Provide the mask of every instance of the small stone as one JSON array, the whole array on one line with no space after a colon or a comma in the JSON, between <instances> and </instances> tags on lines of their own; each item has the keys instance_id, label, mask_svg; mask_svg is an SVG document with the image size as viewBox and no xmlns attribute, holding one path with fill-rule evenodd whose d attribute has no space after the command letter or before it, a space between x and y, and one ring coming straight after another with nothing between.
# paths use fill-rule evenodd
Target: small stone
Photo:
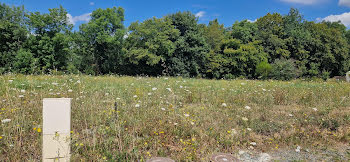
<instances>
[{"instance_id":1,"label":"small stone","mask_svg":"<svg viewBox=\"0 0 350 162\"><path fill-rule=\"evenodd\" d=\"M245 151L240 150L239 153L239 155L241 155L245 153Z\"/></svg>"},{"instance_id":2,"label":"small stone","mask_svg":"<svg viewBox=\"0 0 350 162\"><path fill-rule=\"evenodd\" d=\"M248 121L248 118L244 117L242 117L243 122L244 121Z\"/></svg>"},{"instance_id":3,"label":"small stone","mask_svg":"<svg viewBox=\"0 0 350 162\"><path fill-rule=\"evenodd\" d=\"M262 153L258 156L260 156L258 161L261 162L268 162L272 160L272 158L269 154L265 153Z\"/></svg>"},{"instance_id":4,"label":"small stone","mask_svg":"<svg viewBox=\"0 0 350 162\"><path fill-rule=\"evenodd\" d=\"M211 160L213 162L233 162L240 161L232 155L231 154L219 153L217 154L212 155Z\"/></svg>"},{"instance_id":5,"label":"small stone","mask_svg":"<svg viewBox=\"0 0 350 162\"><path fill-rule=\"evenodd\" d=\"M154 157L156 158L152 158L146 161L147 162L175 162L175 161L169 158L159 157Z\"/></svg>"},{"instance_id":6,"label":"small stone","mask_svg":"<svg viewBox=\"0 0 350 162\"><path fill-rule=\"evenodd\" d=\"M298 147L294 150L298 153L299 153L301 149L301 147L300 146L296 146Z\"/></svg>"},{"instance_id":7,"label":"small stone","mask_svg":"<svg viewBox=\"0 0 350 162\"><path fill-rule=\"evenodd\" d=\"M250 144L254 146L258 145L257 144L256 142L251 142Z\"/></svg>"}]
</instances>

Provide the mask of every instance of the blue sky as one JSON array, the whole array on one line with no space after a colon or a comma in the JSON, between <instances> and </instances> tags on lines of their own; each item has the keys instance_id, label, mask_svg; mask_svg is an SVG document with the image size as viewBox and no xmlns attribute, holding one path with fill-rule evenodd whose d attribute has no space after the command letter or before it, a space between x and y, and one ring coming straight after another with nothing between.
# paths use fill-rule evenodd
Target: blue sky
<instances>
[{"instance_id":1,"label":"blue sky","mask_svg":"<svg viewBox=\"0 0 350 162\"><path fill-rule=\"evenodd\" d=\"M190 11L197 15L200 23L204 23L206 24L211 20L218 18L220 23L222 23L227 27L231 26L235 21L239 21L247 19L252 21L269 13L277 12L283 14L287 14L290 8L293 7L299 9L307 20L314 20L341 21L348 27L350 27L350 0L146 0L148 1L142 0L0 0L0 2L16 5L24 5L27 10L31 11L48 12L48 8L54 8L60 5L67 9L71 22L75 24L75 29L77 29L80 24L89 21L89 13L98 8L106 8L116 6L122 6L125 10L125 25L127 26L132 22L139 20L141 21L155 16L159 18L164 16L170 13L174 13L178 11Z\"/></svg>"}]
</instances>

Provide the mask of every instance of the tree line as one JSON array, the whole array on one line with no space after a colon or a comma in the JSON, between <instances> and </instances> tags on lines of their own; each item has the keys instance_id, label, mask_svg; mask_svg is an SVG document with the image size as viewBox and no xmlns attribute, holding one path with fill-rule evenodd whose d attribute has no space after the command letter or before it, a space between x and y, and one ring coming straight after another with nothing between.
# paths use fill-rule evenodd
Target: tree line
<instances>
[{"instance_id":1,"label":"tree line","mask_svg":"<svg viewBox=\"0 0 350 162\"><path fill-rule=\"evenodd\" d=\"M243 78L256 79L273 79L288 80L300 77L319 77L325 79L335 76L343 75L350 70L350 32L341 22L317 22L305 20L297 9L292 8L286 16L278 13L269 13L253 22L247 20L237 21L231 26L227 28L216 19L212 21L207 25L198 23L198 19L192 12L179 12L159 18L154 17L141 22L134 22L128 27L124 27L124 9L120 7L98 9L92 12L90 21L79 26L79 30L73 31L73 26L69 21L66 10L62 7L50 9L48 13L32 12L26 11L23 6L18 7L0 4L0 73L46 74L55 72L68 73L79 73L95 75L111 74L160 76L160 75L225 79Z\"/></svg>"}]
</instances>

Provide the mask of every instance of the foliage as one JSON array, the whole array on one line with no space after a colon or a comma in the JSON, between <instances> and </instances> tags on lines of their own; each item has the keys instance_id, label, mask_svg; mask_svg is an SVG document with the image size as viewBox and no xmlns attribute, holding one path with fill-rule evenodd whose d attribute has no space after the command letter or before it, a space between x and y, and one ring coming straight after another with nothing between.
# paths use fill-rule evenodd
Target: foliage
<instances>
[{"instance_id":1,"label":"foliage","mask_svg":"<svg viewBox=\"0 0 350 162\"><path fill-rule=\"evenodd\" d=\"M180 12L166 16L166 19L170 19L174 27L179 30L180 35L174 42L176 47L173 53L166 63L167 68L169 68L169 74L173 76L177 76L179 75L187 77L191 77L202 76L206 73L205 66L208 59L208 54L210 48L203 34L204 32L203 28L197 24L198 20L195 15L190 12Z\"/></svg>"},{"instance_id":2,"label":"foliage","mask_svg":"<svg viewBox=\"0 0 350 162\"><path fill-rule=\"evenodd\" d=\"M33 34L30 34L27 43L26 41L26 46L31 52L38 61L38 66L40 67L40 71L46 73L52 70L66 70L67 63L70 53L70 49L69 44L71 40L69 34L72 27L68 21L67 12L61 5L60 8L49 9L49 13L42 14L38 12L32 13L29 16L29 24Z\"/></svg>"},{"instance_id":3,"label":"foliage","mask_svg":"<svg viewBox=\"0 0 350 162\"><path fill-rule=\"evenodd\" d=\"M263 79L267 79L269 76L272 70L272 66L267 62L263 62L259 63L256 67L256 74L258 77L259 78Z\"/></svg>"},{"instance_id":4,"label":"foliage","mask_svg":"<svg viewBox=\"0 0 350 162\"><path fill-rule=\"evenodd\" d=\"M14 71L18 69L13 69L13 66L15 59L17 51L23 47L23 44L27 39L26 35L29 33L26 24L27 20L25 11L23 7L11 7L4 4L0 3L0 67L3 72L14 70Z\"/></svg>"},{"instance_id":5,"label":"foliage","mask_svg":"<svg viewBox=\"0 0 350 162\"><path fill-rule=\"evenodd\" d=\"M273 79L280 80L289 80L297 78L300 74L299 70L297 69L295 64L293 60L289 59L290 60L282 59L277 59L272 65L272 71L271 76Z\"/></svg>"},{"instance_id":6,"label":"foliage","mask_svg":"<svg viewBox=\"0 0 350 162\"><path fill-rule=\"evenodd\" d=\"M115 73L120 70L120 66L122 62L122 50L123 40L125 33L124 24L123 26L124 18L124 9L122 8L113 7L113 8L102 9L98 9L92 12L91 16L91 20L86 24L81 24L79 33L81 36L82 41L79 41L78 47L80 51L79 52L83 59L82 70L88 73L98 74Z\"/></svg>"},{"instance_id":7,"label":"foliage","mask_svg":"<svg viewBox=\"0 0 350 162\"><path fill-rule=\"evenodd\" d=\"M166 67L163 67L165 62L171 57L175 49L175 43L171 40L176 40L179 35L179 31L172 26L170 19L163 18L161 19L154 18L145 21L141 23L136 22L131 24L129 28L129 33L125 43L126 52L125 57L129 63L125 68L128 69L127 74L135 74L162 75L162 72L166 72Z\"/></svg>"},{"instance_id":8,"label":"foliage","mask_svg":"<svg viewBox=\"0 0 350 162\"><path fill-rule=\"evenodd\" d=\"M35 72L37 65L36 66L37 60L30 51L25 51L24 49L20 49L16 55L14 65L14 69L16 69L16 72L26 74L30 74Z\"/></svg>"},{"instance_id":9,"label":"foliage","mask_svg":"<svg viewBox=\"0 0 350 162\"><path fill-rule=\"evenodd\" d=\"M346 72L350 70L350 32L341 22L319 22L307 21L297 9L291 8L288 14L269 13L253 22L248 20L236 21L231 27L227 28L216 19L212 21L207 25L198 23L198 19L192 12L179 12L160 18L153 18L140 22L134 22L126 29L124 25L124 9L120 7L97 9L90 14L91 20L79 26L79 30L72 32L73 26L69 20L67 11L62 7L50 9L48 13L32 12L26 11L23 6L17 7L0 4L0 73L10 72L32 74L49 73L53 71L60 73L81 73L97 75L104 74L139 75L146 75L157 76L162 75L213 78L219 79L223 78L230 79L236 78L263 79L271 78L282 79L289 79L297 77L312 78L316 77L324 79L336 76L344 76ZM269 77L269 64L273 64L275 69L287 68L286 74L272 70L273 75ZM288 72L294 68L299 69L295 75Z\"/></svg>"}]
</instances>

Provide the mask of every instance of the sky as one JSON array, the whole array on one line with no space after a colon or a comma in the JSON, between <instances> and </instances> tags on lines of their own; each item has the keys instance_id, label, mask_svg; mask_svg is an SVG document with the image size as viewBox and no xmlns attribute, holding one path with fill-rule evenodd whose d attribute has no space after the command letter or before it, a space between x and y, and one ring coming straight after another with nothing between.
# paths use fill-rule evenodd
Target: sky
<instances>
[{"instance_id":1,"label":"sky","mask_svg":"<svg viewBox=\"0 0 350 162\"><path fill-rule=\"evenodd\" d=\"M248 20L253 21L269 13L277 12L283 15L288 14L291 7L296 8L303 14L305 19L311 21L340 21L350 29L350 0L0 0L0 2L10 5L24 5L27 10L32 12L37 11L44 13L48 13L48 8L55 8L61 5L67 10L70 21L74 26L75 31L80 24L88 22L90 19L90 13L99 8L107 8L115 6L119 6L125 9L125 26L129 26L132 22L145 20L154 17L160 18L168 14L180 11L190 11L198 17L199 23L207 24L208 22L217 18L219 22L223 24L227 27L231 26L235 21Z\"/></svg>"}]
</instances>

